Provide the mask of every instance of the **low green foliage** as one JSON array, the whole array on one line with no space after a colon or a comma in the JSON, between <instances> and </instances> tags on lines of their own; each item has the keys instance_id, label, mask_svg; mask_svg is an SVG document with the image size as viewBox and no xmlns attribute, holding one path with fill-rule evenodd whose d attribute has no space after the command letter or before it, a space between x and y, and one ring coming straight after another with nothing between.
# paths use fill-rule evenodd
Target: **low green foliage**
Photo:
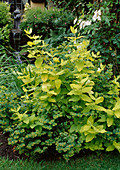
<instances>
[{"instance_id":1,"label":"low green foliage","mask_svg":"<svg viewBox=\"0 0 120 170\"><path fill-rule=\"evenodd\" d=\"M40 36L29 36L33 41L28 41L29 48L27 49L29 53L28 58L35 58L36 60L34 65L29 65L20 72L18 78L23 81L22 87L25 95L21 96L23 105L19 105L11 108L13 125L5 130L10 132L10 136L8 140L10 145L16 146L16 150L19 150L19 153L24 153L27 155L34 156L46 152L51 146L55 146L56 150L63 155L63 157L67 160L75 154L80 152L83 149L113 151L111 150L117 149L120 153L120 100L119 96L120 84L118 83L119 75L117 78L111 79L111 65L108 69L101 62L99 54L90 53L87 49L89 42L85 40L81 41L81 37L69 37L70 42L66 44L62 44L57 48L46 49L46 44L38 38ZM71 28L72 33L76 35L76 30L72 27ZM102 84L100 87L98 83ZM104 86L108 83L107 87Z\"/></svg>"},{"instance_id":2,"label":"low green foliage","mask_svg":"<svg viewBox=\"0 0 120 170\"><path fill-rule=\"evenodd\" d=\"M15 92L11 92L4 86L0 86L0 127L3 129L8 128L11 124L10 117L11 119L12 114L11 110L9 110L17 104L19 104L16 93Z\"/></svg>"},{"instance_id":3,"label":"low green foliage","mask_svg":"<svg viewBox=\"0 0 120 170\"><path fill-rule=\"evenodd\" d=\"M24 32L24 28L26 30L30 28L32 28L32 34L41 35L43 39L47 39L47 42L53 45L54 46L56 46L62 42L63 42L64 38L68 33L70 29L69 29L71 24L72 24L74 18L73 14L67 11L63 11L63 9L51 8L53 9L46 10L46 9L42 11L41 8L37 7L39 8L32 8L28 10L24 13L24 18L22 22L21 23L20 27Z\"/></svg>"}]
</instances>

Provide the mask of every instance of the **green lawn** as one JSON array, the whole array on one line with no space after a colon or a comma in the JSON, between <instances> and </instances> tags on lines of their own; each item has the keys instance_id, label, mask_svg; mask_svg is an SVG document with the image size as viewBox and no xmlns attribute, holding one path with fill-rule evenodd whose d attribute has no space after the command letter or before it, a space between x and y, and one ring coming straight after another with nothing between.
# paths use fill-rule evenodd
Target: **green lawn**
<instances>
[{"instance_id":1,"label":"green lawn","mask_svg":"<svg viewBox=\"0 0 120 170\"><path fill-rule=\"evenodd\" d=\"M103 153L98 156L95 154L82 155L75 158L72 158L68 163L65 161L61 159L56 161L44 161L44 160L38 163L30 160L28 162L27 160L25 161L19 160L15 161L2 158L0 158L0 170L42 170L40 169L45 170L120 170L120 154L117 152L113 152L111 153L107 153L105 154Z\"/></svg>"}]
</instances>

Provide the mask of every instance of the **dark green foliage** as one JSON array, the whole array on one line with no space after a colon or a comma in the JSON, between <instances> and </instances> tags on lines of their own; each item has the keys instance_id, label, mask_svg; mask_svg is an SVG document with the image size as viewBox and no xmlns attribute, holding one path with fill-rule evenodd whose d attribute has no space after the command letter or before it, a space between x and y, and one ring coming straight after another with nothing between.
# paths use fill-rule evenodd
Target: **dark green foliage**
<instances>
[{"instance_id":1,"label":"dark green foliage","mask_svg":"<svg viewBox=\"0 0 120 170\"><path fill-rule=\"evenodd\" d=\"M13 26L13 21L11 17L11 13L9 12L10 8L10 5L7 3L0 2L0 28L1 28L7 24L8 24L9 28L12 28Z\"/></svg>"},{"instance_id":2,"label":"dark green foliage","mask_svg":"<svg viewBox=\"0 0 120 170\"><path fill-rule=\"evenodd\" d=\"M93 0L47 0L49 6L50 4L51 6L51 2L55 7L61 8L65 8L63 9L68 10L72 12L76 15L79 15L81 11L84 11L85 13L88 12L88 8L87 5L90 1L92 4Z\"/></svg>"},{"instance_id":3,"label":"dark green foliage","mask_svg":"<svg viewBox=\"0 0 120 170\"><path fill-rule=\"evenodd\" d=\"M87 26L80 30L81 34L86 36L90 41L89 48L90 50L95 52L96 53L99 51L102 57L101 58L103 63L105 64L109 64L111 63L114 67L113 66L113 71L114 75L116 75L120 73L120 10L119 5L120 7L120 2L116 0L105 0L107 1L103 1L98 4L97 3L88 5L89 9L89 11L88 15L81 16L81 19L91 21L91 25ZM101 11L101 16L100 14L101 19L100 21L96 20L97 21L93 21L92 16L93 16L95 11L100 9Z\"/></svg>"},{"instance_id":4,"label":"dark green foliage","mask_svg":"<svg viewBox=\"0 0 120 170\"><path fill-rule=\"evenodd\" d=\"M10 118L11 118L12 114L11 110L10 109L19 103L17 97L16 93L15 92L11 92L4 86L0 86L0 127L3 129L9 128L11 126L12 122Z\"/></svg>"},{"instance_id":5,"label":"dark green foliage","mask_svg":"<svg viewBox=\"0 0 120 170\"><path fill-rule=\"evenodd\" d=\"M52 44L55 46L56 46L65 40L65 38L70 31L70 25L72 24L74 17L72 13L67 11L63 11L63 9L52 8L52 9L42 11L41 8L37 7L39 8L33 8L26 11L24 15L25 15L23 21L22 21L20 26L23 31L32 28L32 34L41 35L43 39L47 39L47 42Z\"/></svg>"}]
</instances>

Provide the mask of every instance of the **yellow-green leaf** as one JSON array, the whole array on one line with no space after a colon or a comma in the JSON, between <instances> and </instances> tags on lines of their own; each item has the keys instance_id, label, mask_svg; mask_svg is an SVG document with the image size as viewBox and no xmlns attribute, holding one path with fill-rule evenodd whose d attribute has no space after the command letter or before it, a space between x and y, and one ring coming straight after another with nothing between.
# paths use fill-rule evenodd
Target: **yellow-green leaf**
<instances>
[{"instance_id":1,"label":"yellow-green leaf","mask_svg":"<svg viewBox=\"0 0 120 170\"><path fill-rule=\"evenodd\" d=\"M92 102L91 98L88 96L84 94L83 94L80 96L83 101Z\"/></svg>"},{"instance_id":2,"label":"yellow-green leaf","mask_svg":"<svg viewBox=\"0 0 120 170\"><path fill-rule=\"evenodd\" d=\"M107 120L107 126L110 127L113 123L113 117L108 117Z\"/></svg>"},{"instance_id":3,"label":"yellow-green leaf","mask_svg":"<svg viewBox=\"0 0 120 170\"><path fill-rule=\"evenodd\" d=\"M23 79L21 80L26 84L27 84L31 83L34 79L34 76L33 78L27 77L29 78Z\"/></svg>"},{"instance_id":4,"label":"yellow-green leaf","mask_svg":"<svg viewBox=\"0 0 120 170\"><path fill-rule=\"evenodd\" d=\"M46 82L48 78L48 74L42 74L41 77L42 81L45 82Z\"/></svg>"},{"instance_id":5,"label":"yellow-green leaf","mask_svg":"<svg viewBox=\"0 0 120 170\"><path fill-rule=\"evenodd\" d=\"M25 33L27 34L31 34L32 33L32 29L31 27L29 31L28 29L23 31L27 32Z\"/></svg>"},{"instance_id":6,"label":"yellow-green leaf","mask_svg":"<svg viewBox=\"0 0 120 170\"><path fill-rule=\"evenodd\" d=\"M51 102L56 102L55 98L48 98L48 101Z\"/></svg>"},{"instance_id":7,"label":"yellow-green leaf","mask_svg":"<svg viewBox=\"0 0 120 170\"><path fill-rule=\"evenodd\" d=\"M95 104L98 104L104 101L104 98L103 97L99 97L95 100Z\"/></svg>"},{"instance_id":8,"label":"yellow-green leaf","mask_svg":"<svg viewBox=\"0 0 120 170\"><path fill-rule=\"evenodd\" d=\"M113 111L109 109L106 109L105 112L106 112L108 116L112 116L113 115Z\"/></svg>"},{"instance_id":9,"label":"yellow-green leaf","mask_svg":"<svg viewBox=\"0 0 120 170\"><path fill-rule=\"evenodd\" d=\"M89 93L92 89L94 87L86 87L82 89L82 93Z\"/></svg>"},{"instance_id":10,"label":"yellow-green leaf","mask_svg":"<svg viewBox=\"0 0 120 170\"><path fill-rule=\"evenodd\" d=\"M95 110L102 111L106 111L106 109L105 108L101 106L96 105L92 108Z\"/></svg>"},{"instance_id":11,"label":"yellow-green leaf","mask_svg":"<svg viewBox=\"0 0 120 170\"><path fill-rule=\"evenodd\" d=\"M59 76L53 75L49 75L49 79L52 80L58 79Z\"/></svg>"},{"instance_id":12,"label":"yellow-green leaf","mask_svg":"<svg viewBox=\"0 0 120 170\"><path fill-rule=\"evenodd\" d=\"M98 133L105 133L106 131L106 130L102 128L104 128L103 125L99 125L95 127L92 128Z\"/></svg>"},{"instance_id":13,"label":"yellow-green leaf","mask_svg":"<svg viewBox=\"0 0 120 170\"><path fill-rule=\"evenodd\" d=\"M96 134L96 131L93 129L88 130L87 132L92 134Z\"/></svg>"},{"instance_id":14,"label":"yellow-green leaf","mask_svg":"<svg viewBox=\"0 0 120 170\"><path fill-rule=\"evenodd\" d=\"M100 119L99 118L98 122L106 122L106 116L104 115L102 115Z\"/></svg>"},{"instance_id":15,"label":"yellow-green leaf","mask_svg":"<svg viewBox=\"0 0 120 170\"><path fill-rule=\"evenodd\" d=\"M115 105L115 107L111 110L116 110L120 109L120 100L118 100Z\"/></svg>"},{"instance_id":16,"label":"yellow-green leaf","mask_svg":"<svg viewBox=\"0 0 120 170\"><path fill-rule=\"evenodd\" d=\"M74 101L75 102L80 100L80 96L76 96L76 95L72 97L68 100L70 101Z\"/></svg>"},{"instance_id":17,"label":"yellow-green leaf","mask_svg":"<svg viewBox=\"0 0 120 170\"><path fill-rule=\"evenodd\" d=\"M24 86L23 88L23 91L26 92L27 92L27 90Z\"/></svg>"},{"instance_id":18,"label":"yellow-green leaf","mask_svg":"<svg viewBox=\"0 0 120 170\"><path fill-rule=\"evenodd\" d=\"M60 75L64 74L64 70L61 70L61 71L56 74L56 75Z\"/></svg>"},{"instance_id":19,"label":"yellow-green leaf","mask_svg":"<svg viewBox=\"0 0 120 170\"><path fill-rule=\"evenodd\" d=\"M73 34L77 33L77 29L75 29L71 26L70 25L70 29Z\"/></svg>"},{"instance_id":20,"label":"yellow-green leaf","mask_svg":"<svg viewBox=\"0 0 120 170\"><path fill-rule=\"evenodd\" d=\"M109 145L106 149L106 151L113 151L115 149L114 145Z\"/></svg>"},{"instance_id":21,"label":"yellow-green leaf","mask_svg":"<svg viewBox=\"0 0 120 170\"><path fill-rule=\"evenodd\" d=\"M113 144L118 151L120 152L120 142L118 142L118 143L114 141Z\"/></svg>"},{"instance_id":22,"label":"yellow-green leaf","mask_svg":"<svg viewBox=\"0 0 120 170\"><path fill-rule=\"evenodd\" d=\"M81 81L82 86L88 79L88 77L87 77L83 79Z\"/></svg>"},{"instance_id":23,"label":"yellow-green leaf","mask_svg":"<svg viewBox=\"0 0 120 170\"><path fill-rule=\"evenodd\" d=\"M49 97L46 95L42 96L40 96L39 99L41 100L45 100Z\"/></svg>"},{"instance_id":24,"label":"yellow-green leaf","mask_svg":"<svg viewBox=\"0 0 120 170\"><path fill-rule=\"evenodd\" d=\"M43 60L41 57L39 58L37 58L35 62L35 66L38 68L42 68L41 67Z\"/></svg>"},{"instance_id":25,"label":"yellow-green leaf","mask_svg":"<svg viewBox=\"0 0 120 170\"><path fill-rule=\"evenodd\" d=\"M93 126L94 120L92 116L90 116L87 120L87 124L90 125L92 124Z\"/></svg>"},{"instance_id":26,"label":"yellow-green leaf","mask_svg":"<svg viewBox=\"0 0 120 170\"><path fill-rule=\"evenodd\" d=\"M89 95L93 101L94 99L95 101L95 97L91 94L89 92Z\"/></svg>"},{"instance_id":27,"label":"yellow-green leaf","mask_svg":"<svg viewBox=\"0 0 120 170\"><path fill-rule=\"evenodd\" d=\"M68 61L63 61L65 60L61 59L61 66L62 66L66 65Z\"/></svg>"},{"instance_id":28,"label":"yellow-green leaf","mask_svg":"<svg viewBox=\"0 0 120 170\"><path fill-rule=\"evenodd\" d=\"M91 127L90 125L85 125L81 127L80 132L82 133L89 130Z\"/></svg>"},{"instance_id":29,"label":"yellow-green leaf","mask_svg":"<svg viewBox=\"0 0 120 170\"><path fill-rule=\"evenodd\" d=\"M69 130L71 134L72 132L76 131L77 126L74 124L73 124L70 129L71 130Z\"/></svg>"},{"instance_id":30,"label":"yellow-green leaf","mask_svg":"<svg viewBox=\"0 0 120 170\"><path fill-rule=\"evenodd\" d=\"M49 91L50 87L51 87L50 83L43 83L42 86L42 90L46 92Z\"/></svg>"},{"instance_id":31,"label":"yellow-green leaf","mask_svg":"<svg viewBox=\"0 0 120 170\"><path fill-rule=\"evenodd\" d=\"M57 93L56 92L52 90L53 91L48 91L47 94L48 96L57 95Z\"/></svg>"},{"instance_id":32,"label":"yellow-green leaf","mask_svg":"<svg viewBox=\"0 0 120 170\"><path fill-rule=\"evenodd\" d=\"M33 42L29 41L26 43L30 46L35 45Z\"/></svg>"},{"instance_id":33,"label":"yellow-green leaf","mask_svg":"<svg viewBox=\"0 0 120 170\"><path fill-rule=\"evenodd\" d=\"M86 142L90 142L91 141L95 138L95 134L88 134L86 137Z\"/></svg>"},{"instance_id":34,"label":"yellow-green leaf","mask_svg":"<svg viewBox=\"0 0 120 170\"><path fill-rule=\"evenodd\" d=\"M78 84L70 84L70 87L73 89L80 89L82 86Z\"/></svg>"},{"instance_id":35,"label":"yellow-green leaf","mask_svg":"<svg viewBox=\"0 0 120 170\"><path fill-rule=\"evenodd\" d=\"M80 72L84 67L85 61L78 61L80 62L76 62L76 66L78 71Z\"/></svg>"},{"instance_id":36,"label":"yellow-green leaf","mask_svg":"<svg viewBox=\"0 0 120 170\"><path fill-rule=\"evenodd\" d=\"M117 109L117 111L116 109L114 113L117 118L120 118L120 109Z\"/></svg>"},{"instance_id":37,"label":"yellow-green leaf","mask_svg":"<svg viewBox=\"0 0 120 170\"><path fill-rule=\"evenodd\" d=\"M55 80L55 85L57 89L59 89L61 85L61 83L62 83L60 79L56 79L58 80Z\"/></svg>"},{"instance_id":38,"label":"yellow-green leaf","mask_svg":"<svg viewBox=\"0 0 120 170\"><path fill-rule=\"evenodd\" d=\"M55 63L59 63L60 62L59 59L60 58L54 57L53 60Z\"/></svg>"}]
</instances>

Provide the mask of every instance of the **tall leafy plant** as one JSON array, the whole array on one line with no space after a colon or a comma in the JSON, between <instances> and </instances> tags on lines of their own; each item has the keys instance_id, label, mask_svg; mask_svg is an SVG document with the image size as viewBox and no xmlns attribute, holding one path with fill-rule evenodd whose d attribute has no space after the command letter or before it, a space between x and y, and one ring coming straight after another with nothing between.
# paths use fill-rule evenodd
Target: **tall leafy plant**
<instances>
[{"instance_id":1,"label":"tall leafy plant","mask_svg":"<svg viewBox=\"0 0 120 170\"><path fill-rule=\"evenodd\" d=\"M15 145L16 149L21 153L34 156L46 152L50 147L54 147L67 160L75 154L80 152L83 149L113 151L111 150L117 149L120 153L120 100L119 96L120 84L117 82L120 76L111 80L111 67L105 71L105 67L98 58L100 58L99 53L95 54L94 53L90 54L86 47L88 46L89 42L85 40L81 41L81 37L69 37L70 42L67 44L63 44L57 48L53 48L44 50L46 45L43 40L39 39L39 37L27 35L32 39L28 43L29 47L28 49L29 53L28 57L36 59L34 65L29 65L20 72L18 79L23 81L22 87L25 94L21 97L24 105L19 105L11 109L12 113L13 126L9 129L10 135L9 140L9 144ZM103 87L98 87L97 80L104 85L108 83L108 86L102 90ZM77 31L72 27L71 28L72 33L76 35ZM36 46L38 47L36 51Z\"/></svg>"},{"instance_id":2,"label":"tall leafy plant","mask_svg":"<svg viewBox=\"0 0 120 170\"><path fill-rule=\"evenodd\" d=\"M94 52L96 53L99 51L100 51L102 58L102 62L106 64L108 64L110 63L114 65L113 69L114 75L119 74L120 70L120 61L119 63L120 55L120 31L119 33L120 27L120 23L119 25L120 19L119 17L120 11L118 7L120 4L120 2L115 0L116 1L110 0L109 1L105 0L107 1L102 1L99 3L94 4L90 4L88 5L89 9L89 11L88 15L81 15L79 19L77 24L82 35L86 35L89 40L90 40L89 49Z\"/></svg>"}]
</instances>

